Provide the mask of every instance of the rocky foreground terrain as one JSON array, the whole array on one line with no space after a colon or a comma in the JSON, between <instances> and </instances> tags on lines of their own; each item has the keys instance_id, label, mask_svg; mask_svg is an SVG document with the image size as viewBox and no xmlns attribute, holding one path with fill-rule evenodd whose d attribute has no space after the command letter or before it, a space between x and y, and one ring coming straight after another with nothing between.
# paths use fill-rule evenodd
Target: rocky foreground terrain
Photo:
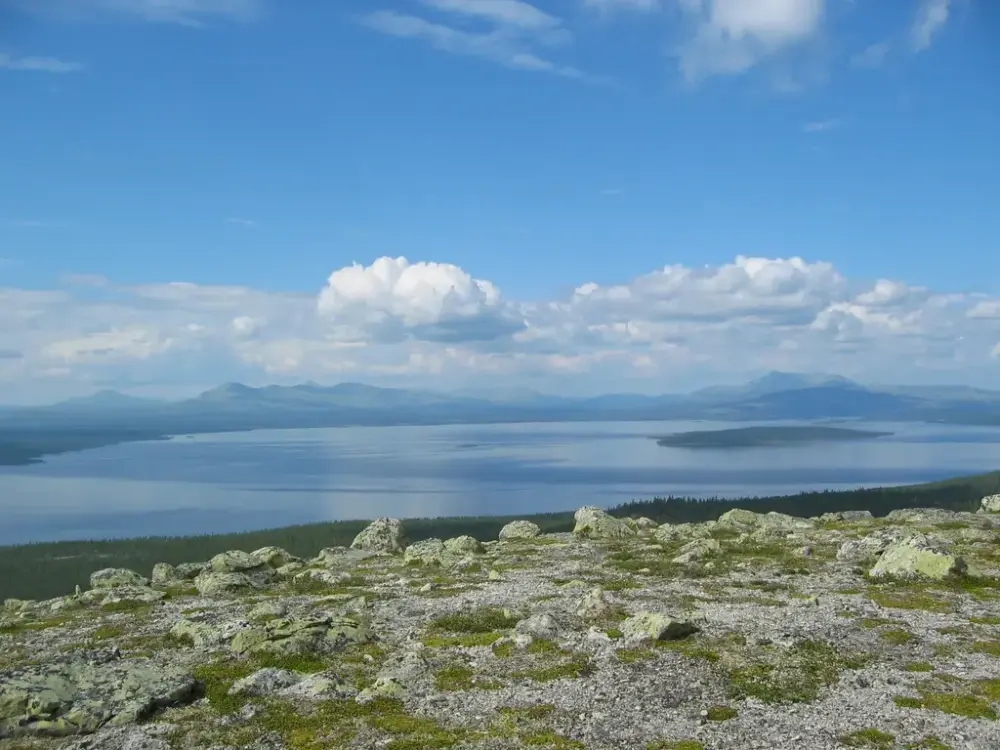
<instances>
[{"instance_id":1,"label":"rocky foreground terrain","mask_svg":"<svg viewBox=\"0 0 1000 750\"><path fill-rule=\"evenodd\" d=\"M37 748L95 750L386 748L392 750L435 748L831 749L844 747L985 750L1000 748L1000 496L990 496L977 514L917 508L876 519L861 511L808 519L735 510L708 524L657 525L648 519L618 520L593 507L578 510L573 534L540 535L532 522L514 522L487 544L468 537L406 544L404 525L392 518L375 521L347 548L333 547L306 561L277 548L228 552L202 563L156 566L149 576L119 568L94 572L89 590L49 601L8 600L0 613L0 750Z\"/></svg>"}]
</instances>

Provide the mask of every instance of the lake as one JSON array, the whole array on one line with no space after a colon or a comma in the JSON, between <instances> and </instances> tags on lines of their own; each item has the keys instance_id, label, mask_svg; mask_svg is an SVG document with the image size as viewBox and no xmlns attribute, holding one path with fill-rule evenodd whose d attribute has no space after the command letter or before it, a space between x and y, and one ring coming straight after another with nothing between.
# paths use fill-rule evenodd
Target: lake
<instances>
[{"instance_id":1,"label":"lake","mask_svg":"<svg viewBox=\"0 0 1000 750\"><path fill-rule=\"evenodd\" d=\"M0 468L0 544L49 540L213 533L258 529L319 521L397 516L504 515L571 510L586 504L605 506L670 494L694 497L793 494L801 491L915 483L1000 469L1000 428L910 423L868 423L851 425L895 434L873 440L795 446L712 450L660 447L649 437L684 431L751 426L747 423L696 422L594 423L569 423L305 429L203 435L120 445L53 457L38 465Z\"/></svg>"}]
</instances>

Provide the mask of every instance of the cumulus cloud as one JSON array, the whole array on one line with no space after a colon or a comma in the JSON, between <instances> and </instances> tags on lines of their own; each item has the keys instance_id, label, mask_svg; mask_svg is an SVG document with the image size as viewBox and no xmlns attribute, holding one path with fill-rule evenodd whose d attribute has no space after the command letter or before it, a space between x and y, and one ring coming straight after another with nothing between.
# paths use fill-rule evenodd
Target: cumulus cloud
<instances>
[{"instance_id":1,"label":"cumulus cloud","mask_svg":"<svg viewBox=\"0 0 1000 750\"><path fill-rule=\"evenodd\" d=\"M494 379L563 391L574 383L589 382L592 389L620 390L624 382L645 383L644 390L669 390L683 384L764 369L825 370L863 379L915 381L926 372L950 372L955 381L969 380L971 372L996 374L994 351L1000 338L1000 299L984 294L943 294L896 279L859 280L846 278L831 264L817 260L737 256L732 262L703 268L671 264L621 283L586 282L559 298L530 302L506 299L495 285L455 265L387 257L334 270L318 294L273 293L240 286L210 286L179 282L125 286L109 281L99 286L70 285L55 291L0 289L0 383L7 393L35 390L58 380L86 392L89 383L156 382L169 386L194 380L204 387L234 379L273 381L372 379L437 385Z\"/></svg>"},{"instance_id":2,"label":"cumulus cloud","mask_svg":"<svg viewBox=\"0 0 1000 750\"><path fill-rule=\"evenodd\" d=\"M680 48L680 63L682 72L689 81L698 81L711 76L743 73L761 62L794 48L815 37L820 31L825 11L825 0L685 0L680 7L696 21L693 36Z\"/></svg>"},{"instance_id":3,"label":"cumulus cloud","mask_svg":"<svg viewBox=\"0 0 1000 750\"><path fill-rule=\"evenodd\" d=\"M345 338L372 337L390 342L410 338L442 341L491 340L512 332L523 326L513 309L503 303L499 290L491 282L474 279L462 269L450 264L420 262L411 265L406 258L384 257L367 267L356 264L332 273L318 300L318 309Z\"/></svg>"}]
</instances>

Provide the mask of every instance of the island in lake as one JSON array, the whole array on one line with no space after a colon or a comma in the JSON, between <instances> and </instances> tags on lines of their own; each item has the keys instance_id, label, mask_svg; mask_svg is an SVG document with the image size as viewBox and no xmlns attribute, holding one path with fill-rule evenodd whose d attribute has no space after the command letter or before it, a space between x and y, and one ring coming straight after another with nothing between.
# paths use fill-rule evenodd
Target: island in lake
<instances>
[{"instance_id":1,"label":"island in lake","mask_svg":"<svg viewBox=\"0 0 1000 750\"><path fill-rule=\"evenodd\" d=\"M755 426L743 428L684 432L655 438L659 446L670 447L697 448L724 448L784 446L808 443L867 440L891 435L893 433L824 426Z\"/></svg>"}]
</instances>

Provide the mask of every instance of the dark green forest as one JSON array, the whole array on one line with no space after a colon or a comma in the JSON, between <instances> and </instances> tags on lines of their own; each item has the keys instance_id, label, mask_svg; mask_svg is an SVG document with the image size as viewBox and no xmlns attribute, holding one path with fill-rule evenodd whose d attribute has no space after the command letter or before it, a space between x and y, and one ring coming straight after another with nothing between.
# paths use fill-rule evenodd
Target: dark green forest
<instances>
[{"instance_id":1,"label":"dark green forest","mask_svg":"<svg viewBox=\"0 0 1000 750\"><path fill-rule=\"evenodd\" d=\"M204 561L225 550L238 549L249 551L268 545L276 545L302 557L312 557L325 547L350 544L356 534L368 524L365 520L303 525L246 533L173 538L141 538L122 540L59 542L0 547L0 598L43 599L71 593L76 585L87 588L90 572L107 567L126 567L149 575L154 564ZM975 511L983 496L1000 492L1000 472L911 486L802 493L790 496L714 499L663 498L631 502L609 510L618 517L648 517L660 523L700 522L715 519L734 507L763 512L775 511L803 517L844 510L868 510L878 517L900 508L935 507L959 511ZM514 517L457 517L429 519L406 519L405 528L411 542L432 537L446 538L467 534L484 541L497 538L497 533ZM535 522L547 533L571 531L573 524L572 512L519 516Z\"/></svg>"}]
</instances>

